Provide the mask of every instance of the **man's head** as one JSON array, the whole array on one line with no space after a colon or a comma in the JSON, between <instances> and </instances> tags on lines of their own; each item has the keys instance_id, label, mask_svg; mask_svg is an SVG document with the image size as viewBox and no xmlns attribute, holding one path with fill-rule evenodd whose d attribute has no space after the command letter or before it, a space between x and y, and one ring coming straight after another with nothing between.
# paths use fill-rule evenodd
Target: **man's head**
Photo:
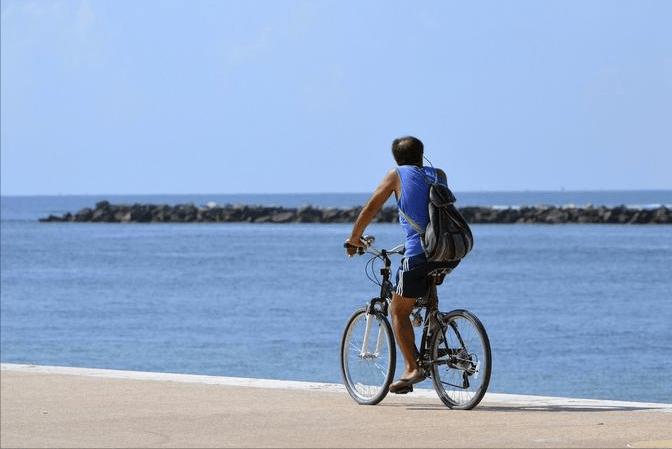
<instances>
[{"instance_id":1,"label":"man's head","mask_svg":"<svg viewBox=\"0 0 672 449\"><path fill-rule=\"evenodd\" d=\"M410 136L394 139L392 146L392 152L395 160L398 165L411 165L422 166L423 160L423 155L424 147L422 142L418 138Z\"/></svg>"}]
</instances>

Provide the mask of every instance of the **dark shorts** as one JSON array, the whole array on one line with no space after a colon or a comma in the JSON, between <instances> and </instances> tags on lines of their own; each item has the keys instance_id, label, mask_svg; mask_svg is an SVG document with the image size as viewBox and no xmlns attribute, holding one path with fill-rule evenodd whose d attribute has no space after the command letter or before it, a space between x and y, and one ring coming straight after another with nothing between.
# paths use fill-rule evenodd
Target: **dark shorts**
<instances>
[{"instance_id":1,"label":"dark shorts","mask_svg":"<svg viewBox=\"0 0 672 449\"><path fill-rule=\"evenodd\" d=\"M426 295L430 285L427 274L433 270L443 267L455 268L459 264L460 260L442 263L428 262L424 254L420 254L407 258L403 258L396 276L396 293L401 296L409 298L417 298Z\"/></svg>"}]
</instances>

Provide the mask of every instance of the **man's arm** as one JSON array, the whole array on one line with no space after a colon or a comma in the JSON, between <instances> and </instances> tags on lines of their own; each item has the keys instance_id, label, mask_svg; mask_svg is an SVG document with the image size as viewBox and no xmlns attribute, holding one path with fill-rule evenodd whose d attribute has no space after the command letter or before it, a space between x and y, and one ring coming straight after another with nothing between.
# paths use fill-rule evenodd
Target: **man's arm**
<instances>
[{"instance_id":1,"label":"man's arm","mask_svg":"<svg viewBox=\"0 0 672 449\"><path fill-rule=\"evenodd\" d=\"M351 235L346 242L354 246L361 247L360 238L368 225L393 192L399 197L401 184L396 170L392 169L385 176L374 192L369 200L360 213L353 227Z\"/></svg>"}]
</instances>

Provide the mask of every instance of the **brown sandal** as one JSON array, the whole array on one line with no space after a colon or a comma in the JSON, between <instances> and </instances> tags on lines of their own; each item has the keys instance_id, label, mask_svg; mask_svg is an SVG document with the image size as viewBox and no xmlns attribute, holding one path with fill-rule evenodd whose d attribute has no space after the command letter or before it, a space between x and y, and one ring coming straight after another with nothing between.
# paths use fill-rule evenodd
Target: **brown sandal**
<instances>
[{"instance_id":1,"label":"brown sandal","mask_svg":"<svg viewBox=\"0 0 672 449\"><path fill-rule=\"evenodd\" d=\"M395 382L390 385L389 390L390 392L398 394L404 394L413 391L413 384L423 381L426 377L423 374L419 374L409 379L402 378Z\"/></svg>"},{"instance_id":2,"label":"brown sandal","mask_svg":"<svg viewBox=\"0 0 672 449\"><path fill-rule=\"evenodd\" d=\"M394 394L405 394L409 393L413 391L413 385L404 385L400 386L396 387L398 388L393 388L391 385L389 391Z\"/></svg>"}]
</instances>

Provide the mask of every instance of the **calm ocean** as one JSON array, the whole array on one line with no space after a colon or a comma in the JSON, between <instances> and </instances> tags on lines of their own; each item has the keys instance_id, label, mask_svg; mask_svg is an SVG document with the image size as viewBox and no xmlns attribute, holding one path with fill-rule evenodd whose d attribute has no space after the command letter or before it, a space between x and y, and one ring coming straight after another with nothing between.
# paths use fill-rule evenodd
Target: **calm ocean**
<instances>
[{"instance_id":1,"label":"calm ocean","mask_svg":"<svg viewBox=\"0 0 672 449\"><path fill-rule=\"evenodd\" d=\"M37 218L77 211L104 199L114 203L245 203L296 207L307 203L330 208L362 205L368 194L202 195L2 197L1 258L1 362L332 382L341 382L338 356L341 333L350 313L378 292L364 274L367 257L345 258L342 247L351 225L335 224L39 224ZM547 395L672 403L672 225L474 225L475 248L439 289L441 309L466 308L478 314L488 331L493 349L491 392ZM458 193L458 205L498 205L575 204L651 206L672 203L672 191ZM391 247L403 241L398 225L374 224L366 231L376 236L378 246Z\"/></svg>"}]
</instances>

